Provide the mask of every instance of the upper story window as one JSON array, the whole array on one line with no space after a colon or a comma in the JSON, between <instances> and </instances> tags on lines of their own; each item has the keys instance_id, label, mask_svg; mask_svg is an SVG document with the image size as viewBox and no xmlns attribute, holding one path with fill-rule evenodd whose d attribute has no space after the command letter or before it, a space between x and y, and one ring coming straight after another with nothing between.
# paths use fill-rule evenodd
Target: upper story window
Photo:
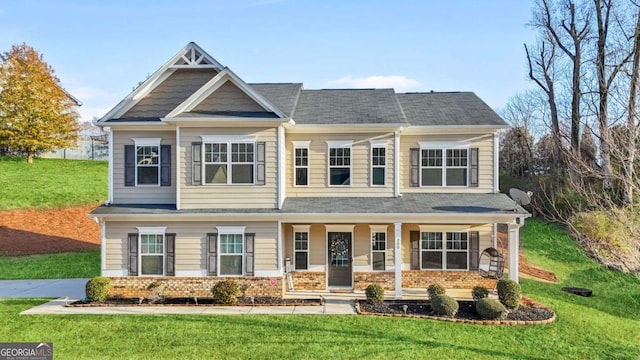
<instances>
[{"instance_id":1,"label":"upper story window","mask_svg":"<svg viewBox=\"0 0 640 360\"><path fill-rule=\"evenodd\" d=\"M171 144L161 145L161 138L133 138L134 145L124 145L124 186L171 186L172 171L171 170Z\"/></svg>"},{"instance_id":2,"label":"upper story window","mask_svg":"<svg viewBox=\"0 0 640 360\"><path fill-rule=\"evenodd\" d=\"M293 141L294 149L294 155L293 153L294 161L294 186L309 186L309 141Z\"/></svg>"},{"instance_id":3,"label":"upper story window","mask_svg":"<svg viewBox=\"0 0 640 360\"><path fill-rule=\"evenodd\" d=\"M329 186L351 186L351 159L352 141L327 141L328 147L328 177Z\"/></svg>"},{"instance_id":4,"label":"upper story window","mask_svg":"<svg viewBox=\"0 0 640 360\"><path fill-rule=\"evenodd\" d=\"M371 174L370 174L372 186L382 186L386 185L386 160L387 140L378 141L377 140L370 141L371 145Z\"/></svg>"},{"instance_id":5,"label":"upper story window","mask_svg":"<svg viewBox=\"0 0 640 360\"><path fill-rule=\"evenodd\" d=\"M202 149L203 155L203 184L254 184L256 172L256 145L255 138L230 136L226 138L207 136L202 136L203 140Z\"/></svg>"},{"instance_id":6,"label":"upper story window","mask_svg":"<svg viewBox=\"0 0 640 360\"><path fill-rule=\"evenodd\" d=\"M467 143L420 143L420 149L411 149L411 186L436 187L478 187L478 148L470 148Z\"/></svg>"}]
</instances>

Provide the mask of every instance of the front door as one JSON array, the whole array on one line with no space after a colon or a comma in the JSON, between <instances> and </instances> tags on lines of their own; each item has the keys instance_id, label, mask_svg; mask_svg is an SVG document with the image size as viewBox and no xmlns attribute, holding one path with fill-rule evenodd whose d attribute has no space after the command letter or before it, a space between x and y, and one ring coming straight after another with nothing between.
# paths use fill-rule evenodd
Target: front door
<instances>
[{"instance_id":1,"label":"front door","mask_svg":"<svg viewBox=\"0 0 640 360\"><path fill-rule=\"evenodd\" d=\"M328 232L328 287L352 287L352 281L353 277L352 268L352 241L350 232Z\"/></svg>"}]
</instances>

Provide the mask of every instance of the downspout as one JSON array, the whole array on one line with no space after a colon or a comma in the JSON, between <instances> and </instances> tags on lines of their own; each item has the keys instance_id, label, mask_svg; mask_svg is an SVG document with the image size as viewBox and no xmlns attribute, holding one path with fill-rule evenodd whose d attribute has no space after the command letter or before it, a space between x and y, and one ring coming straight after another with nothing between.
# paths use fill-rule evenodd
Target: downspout
<instances>
[{"instance_id":1,"label":"downspout","mask_svg":"<svg viewBox=\"0 0 640 360\"><path fill-rule=\"evenodd\" d=\"M175 165L175 171L174 169L176 179L175 183L176 189L176 210L180 210L181 206L181 177L178 175L182 173L181 172L180 165L181 167L180 158L181 149L180 144L180 127L176 125L176 141L175 150L176 154Z\"/></svg>"},{"instance_id":2,"label":"downspout","mask_svg":"<svg viewBox=\"0 0 640 360\"><path fill-rule=\"evenodd\" d=\"M404 128L400 126L394 133L394 197L399 197L403 195L400 193L400 134Z\"/></svg>"},{"instance_id":3,"label":"downspout","mask_svg":"<svg viewBox=\"0 0 640 360\"><path fill-rule=\"evenodd\" d=\"M114 153L113 146L114 146L113 141L113 132L111 127L104 127L103 129L108 132L108 191L108 195L107 204L112 204L114 200L113 183L113 179L114 175L113 166Z\"/></svg>"},{"instance_id":4,"label":"downspout","mask_svg":"<svg viewBox=\"0 0 640 360\"><path fill-rule=\"evenodd\" d=\"M103 277L104 276L104 272L106 269L106 229L104 220L102 218L94 217L93 219L95 223L100 225L100 237L101 259L101 264L100 273Z\"/></svg>"},{"instance_id":5,"label":"downspout","mask_svg":"<svg viewBox=\"0 0 640 360\"><path fill-rule=\"evenodd\" d=\"M494 135L493 148L494 152L493 156L494 174L493 173L494 179L494 187L493 191L495 194L499 193L499 136L497 132Z\"/></svg>"},{"instance_id":6,"label":"downspout","mask_svg":"<svg viewBox=\"0 0 640 360\"><path fill-rule=\"evenodd\" d=\"M277 158L277 196L278 200L277 208L281 209L285 200L286 195L285 191L285 186L286 182L284 178L285 172L285 137L284 128L281 124L277 130L278 157Z\"/></svg>"}]
</instances>

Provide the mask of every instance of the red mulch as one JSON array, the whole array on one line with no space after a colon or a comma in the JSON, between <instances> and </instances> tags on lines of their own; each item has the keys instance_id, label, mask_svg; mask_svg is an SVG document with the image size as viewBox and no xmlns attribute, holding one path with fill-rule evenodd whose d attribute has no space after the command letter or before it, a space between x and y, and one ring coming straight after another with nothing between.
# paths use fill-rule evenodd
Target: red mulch
<instances>
[{"instance_id":1,"label":"red mulch","mask_svg":"<svg viewBox=\"0 0 640 360\"><path fill-rule=\"evenodd\" d=\"M88 213L98 205L89 205L81 207L72 207L48 210L20 210L0 211L0 254L11 256L91 250L100 246L100 227L92 219L87 217Z\"/></svg>"},{"instance_id":2,"label":"red mulch","mask_svg":"<svg viewBox=\"0 0 640 360\"><path fill-rule=\"evenodd\" d=\"M522 250L520 248L519 261L519 267L520 273L522 273L536 278L555 283L558 282L557 276L552 272L546 270L531 264L524 258L522 254ZM508 264L508 243L507 234L498 231L498 235L504 247L504 250L500 249L498 250L503 251L505 258L505 263Z\"/></svg>"}]
</instances>

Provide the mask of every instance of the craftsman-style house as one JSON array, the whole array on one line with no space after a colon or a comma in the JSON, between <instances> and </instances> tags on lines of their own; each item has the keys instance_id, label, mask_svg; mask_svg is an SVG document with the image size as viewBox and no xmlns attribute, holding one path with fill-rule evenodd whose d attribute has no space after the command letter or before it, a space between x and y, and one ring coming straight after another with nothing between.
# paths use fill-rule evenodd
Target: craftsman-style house
<instances>
[{"instance_id":1,"label":"craftsman-style house","mask_svg":"<svg viewBox=\"0 0 640 360\"><path fill-rule=\"evenodd\" d=\"M226 277L237 280L247 295L283 296L288 290L360 290L374 282L401 298L404 289L423 288L434 282L453 288L470 288L479 284L491 286L495 280L479 275L479 257L485 248L498 248L496 224L508 224L510 278L517 280L519 229L528 213L498 191L498 131L509 126L472 92L397 93L392 89L335 89L307 90L299 83L248 83L191 42L96 123L109 132L109 199L90 214L102 225L102 275L112 278L114 296L138 296L151 281L163 280L172 294L186 296L206 296L214 283Z\"/></svg>"}]
</instances>

